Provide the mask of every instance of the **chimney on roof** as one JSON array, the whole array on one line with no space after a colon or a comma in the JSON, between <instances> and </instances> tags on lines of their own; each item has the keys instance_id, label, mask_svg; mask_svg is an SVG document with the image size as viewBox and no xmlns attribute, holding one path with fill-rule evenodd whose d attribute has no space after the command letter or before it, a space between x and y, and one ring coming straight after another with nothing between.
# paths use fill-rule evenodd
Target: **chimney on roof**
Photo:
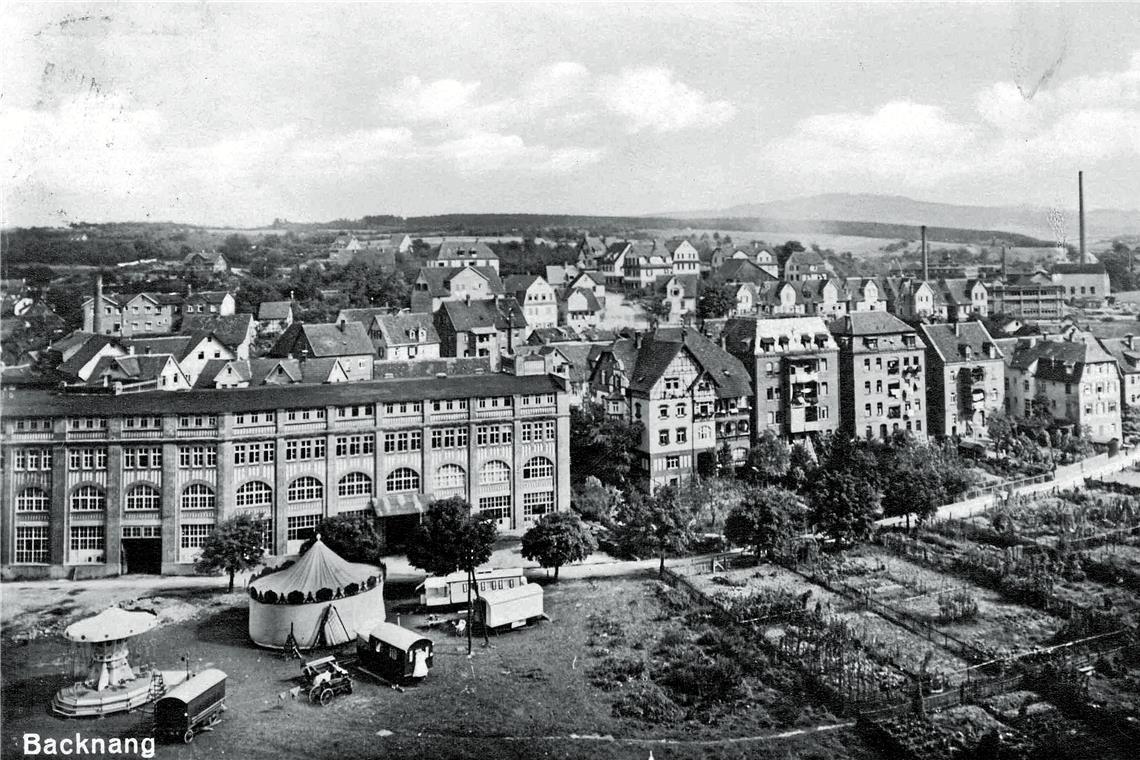
<instances>
[{"instance_id":1,"label":"chimney on roof","mask_svg":"<svg viewBox=\"0 0 1140 760\"><path fill-rule=\"evenodd\" d=\"M954 333L956 337L961 337L961 324L958 322L954 322Z\"/></svg>"},{"instance_id":2,"label":"chimney on roof","mask_svg":"<svg viewBox=\"0 0 1140 760\"><path fill-rule=\"evenodd\" d=\"M927 245L926 232L927 227L923 224L920 229L921 233L922 272L923 281L929 280L929 266Z\"/></svg>"},{"instance_id":3,"label":"chimney on roof","mask_svg":"<svg viewBox=\"0 0 1140 760\"><path fill-rule=\"evenodd\" d=\"M103 284L101 272L96 277L94 287L93 316L92 329L95 334L103 334L102 324L103 302Z\"/></svg>"},{"instance_id":4,"label":"chimney on roof","mask_svg":"<svg viewBox=\"0 0 1140 760\"><path fill-rule=\"evenodd\" d=\"M1078 178L1079 210L1079 233L1080 255L1080 264L1086 264L1086 232L1085 215L1083 185L1083 171L1078 171Z\"/></svg>"},{"instance_id":5,"label":"chimney on roof","mask_svg":"<svg viewBox=\"0 0 1140 760\"><path fill-rule=\"evenodd\" d=\"M1132 350L1134 347L1134 335L1130 333L1125 335L1125 341L1129 350Z\"/></svg>"}]
</instances>

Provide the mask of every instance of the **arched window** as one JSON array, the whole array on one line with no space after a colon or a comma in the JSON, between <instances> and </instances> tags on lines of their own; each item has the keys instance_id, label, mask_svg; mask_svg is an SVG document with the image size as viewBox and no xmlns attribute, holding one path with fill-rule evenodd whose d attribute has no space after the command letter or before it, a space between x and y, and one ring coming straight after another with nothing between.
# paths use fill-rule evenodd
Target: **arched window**
<instances>
[{"instance_id":1,"label":"arched window","mask_svg":"<svg viewBox=\"0 0 1140 760\"><path fill-rule=\"evenodd\" d=\"M287 498L289 502L295 502L314 501L323 499L323 485L321 481L314 477L306 476L295 479L289 486L287 492Z\"/></svg>"},{"instance_id":2,"label":"arched window","mask_svg":"<svg viewBox=\"0 0 1140 760\"><path fill-rule=\"evenodd\" d=\"M548 478L553 477L554 469L553 461L545 457L539 456L528 460L524 466L523 475L526 480Z\"/></svg>"},{"instance_id":3,"label":"arched window","mask_svg":"<svg viewBox=\"0 0 1140 760\"><path fill-rule=\"evenodd\" d=\"M390 473L386 479L386 491L390 493L412 491L418 491L420 487L420 477L418 472L410 468L398 468Z\"/></svg>"},{"instance_id":4,"label":"arched window","mask_svg":"<svg viewBox=\"0 0 1140 760\"><path fill-rule=\"evenodd\" d=\"M338 483L338 496L343 497L359 496L372 494L372 478L366 474L361 472L353 472L344 476Z\"/></svg>"},{"instance_id":5,"label":"arched window","mask_svg":"<svg viewBox=\"0 0 1140 760\"><path fill-rule=\"evenodd\" d=\"M161 492L156 488L149 485L138 485L127 491L125 503L125 510L156 510L160 509L161 501Z\"/></svg>"},{"instance_id":6,"label":"arched window","mask_svg":"<svg viewBox=\"0 0 1140 760\"><path fill-rule=\"evenodd\" d=\"M463 467L453 464L444 464L437 470L436 479L436 488L441 489L451 489L466 488L466 473Z\"/></svg>"},{"instance_id":7,"label":"arched window","mask_svg":"<svg viewBox=\"0 0 1140 760\"><path fill-rule=\"evenodd\" d=\"M482 466L480 476L480 485L489 485L509 483L510 479L510 467L504 462L495 460L487 462Z\"/></svg>"},{"instance_id":8,"label":"arched window","mask_svg":"<svg viewBox=\"0 0 1140 760\"><path fill-rule=\"evenodd\" d=\"M96 511L105 510L106 504L106 498L103 490L95 486L88 485L77 488L71 495L70 504L72 510L81 511Z\"/></svg>"},{"instance_id":9,"label":"arched window","mask_svg":"<svg viewBox=\"0 0 1140 760\"><path fill-rule=\"evenodd\" d=\"M21 490L16 497L16 512L30 512L47 511L50 506L50 497L47 492L39 488L30 487Z\"/></svg>"},{"instance_id":10,"label":"arched window","mask_svg":"<svg viewBox=\"0 0 1140 760\"><path fill-rule=\"evenodd\" d=\"M251 481L238 488L235 494L235 506L248 508L253 507L271 507L273 499L273 489L267 483L260 481Z\"/></svg>"},{"instance_id":11,"label":"arched window","mask_svg":"<svg viewBox=\"0 0 1140 760\"><path fill-rule=\"evenodd\" d=\"M212 510L215 506L215 495L213 489L206 485L202 484L192 484L184 488L181 499L181 509L186 510Z\"/></svg>"}]
</instances>

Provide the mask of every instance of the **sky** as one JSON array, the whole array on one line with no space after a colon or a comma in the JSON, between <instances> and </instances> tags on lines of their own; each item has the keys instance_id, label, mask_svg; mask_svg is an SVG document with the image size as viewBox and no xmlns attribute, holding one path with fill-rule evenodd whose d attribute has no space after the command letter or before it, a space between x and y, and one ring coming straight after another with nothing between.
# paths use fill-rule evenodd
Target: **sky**
<instances>
[{"instance_id":1,"label":"sky","mask_svg":"<svg viewBox=\"0 0 1140 760\"><path fill-rule=\"evenodd\" d=\"M253 227L281 219L314 222L372 214L514 212L624 215L715 208L832 192L889 194L959 204L1072 206L1076 171L1084 169L1088 207L1140 209L1140 4L529 4L8 4L0 5L5 44L0 52L0 221L9 225L145 220Z\"/></svg>"}]
</instances>

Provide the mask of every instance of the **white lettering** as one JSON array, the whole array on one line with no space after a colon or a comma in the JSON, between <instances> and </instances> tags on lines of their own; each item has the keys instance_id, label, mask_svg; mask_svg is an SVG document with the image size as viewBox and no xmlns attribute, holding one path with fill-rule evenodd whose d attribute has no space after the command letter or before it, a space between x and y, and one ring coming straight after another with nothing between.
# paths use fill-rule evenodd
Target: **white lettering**
<instances>
[{"instance_id":1,"label":"white lettering","mask_svg":"<svg viewBox=\"0 0 1140 760\"><path fill-rule=\"evenodd\" d=\"M74 736L60 739L44 738L36 733L23 733L22 738L23 756L42 756L135 755L146 760L153 760L156 752L156 741L154 737L110 737L86 737L77 732Z\"/></svg>"},{"instance_id":2,"label":"white lettering","mask_svg":"<svg viewBox=\"0 0 1140 760\"><path fill-rule=\"evenodd\" d=\"M41 742L39 734L25 733L23 736L23 753L27 756L32 756L40 754L40 746Z\"/></svg>"},{"instance_id":3,"label":"white lettering","mask_svg":"<svg viewBox=\"0 0 1140 760\"><path fill-rule=\"evenodd\" d=\"M49 755L53 755L57 754L56 745L56 740L50 738L43 740L43 753Z\"/></svg>"},{"instance_id":4,"label":"white lettering","mask_svg":"<svg viewBox=\"0 0 1140 760\"><path fill-rule=\"evenodd\" d=\"M146 737L141 742L141 749L140 756L146 760L149 760L155 757L155 737Z\"/></svg>"},{"instance_id":5,"label":"white lettering","mask_svg":"<svg viewBox=\"0 0 1140 760\"><path fill-rule=\"evenodd\" d=\"M113 754L124 754L123 744L123 740L117 737L114 737L109 740L107 752Z\"/></svg>"},{"instance_id":6,"label":"white lettering","mask_svg":"<svg viewBox=\"0 0 1140 760\"><path fill-rule=\"evenodd\" d=\"M73 749L74 745L74 740L70 738L65 738L58 741L58 754L70 755L74 753Z\"/></svg>"}]
</instances>

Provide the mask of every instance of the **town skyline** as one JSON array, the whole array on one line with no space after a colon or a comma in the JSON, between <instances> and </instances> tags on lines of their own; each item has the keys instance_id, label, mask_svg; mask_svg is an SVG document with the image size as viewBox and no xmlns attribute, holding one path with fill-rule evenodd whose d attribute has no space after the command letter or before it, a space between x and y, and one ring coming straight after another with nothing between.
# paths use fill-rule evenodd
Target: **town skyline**
<instances>
[{"instance_id":1,"label":"town skyline","mask_svg":"<svg viewBox=\"0 0 1140 760\"><path fill-rule=\"evenodd\" d=\"M1088 209L1133 209L1140 194L1140 31L1129 5L897 7L763 4L702 6L526 6L316 6L8 6L4 13L16 41L3 53L8 77L1 132L6 149L2 222L5 226L148 220L249 228L280 218L306 222L384 213L406 216L507 211L552 214L641 215L779 201L826 193L894 195L951 205L1072 207L1075 171L1097 179Z\"/></svg>"}]
</instances>

